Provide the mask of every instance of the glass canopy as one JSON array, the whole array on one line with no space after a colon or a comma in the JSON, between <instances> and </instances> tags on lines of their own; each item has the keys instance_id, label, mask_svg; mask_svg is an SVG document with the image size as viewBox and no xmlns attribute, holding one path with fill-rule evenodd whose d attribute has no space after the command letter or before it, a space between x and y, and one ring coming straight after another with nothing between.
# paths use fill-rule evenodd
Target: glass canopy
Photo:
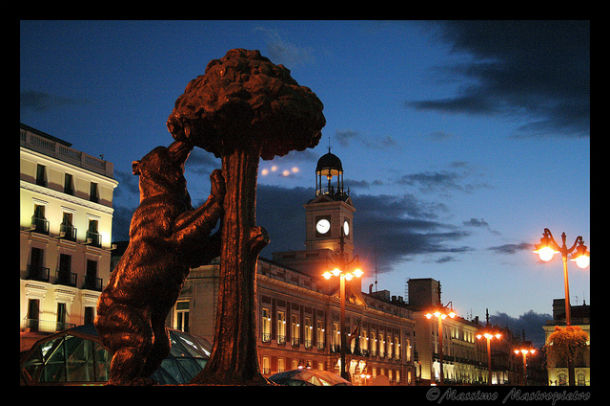
<instances>
[{"instance_id":1,"label":"glass canopy","mask_svg":"<svg viewBox=\"0 0 610 406\"><path fill-rule=\"evenodd\" d=\"M36 342L22 360L20 371L22 385L57 385L102 384L108 380L111 356L109 352L103 347L95 329L93 325L89 324L66 330L46 337ZM170 354L163 360L161 365L150 377L160 384L183 384L187 383L202 370L209 358L211 346L205 339L175 330L168 330L171 342Z\"/></svg>"}]
</instances>

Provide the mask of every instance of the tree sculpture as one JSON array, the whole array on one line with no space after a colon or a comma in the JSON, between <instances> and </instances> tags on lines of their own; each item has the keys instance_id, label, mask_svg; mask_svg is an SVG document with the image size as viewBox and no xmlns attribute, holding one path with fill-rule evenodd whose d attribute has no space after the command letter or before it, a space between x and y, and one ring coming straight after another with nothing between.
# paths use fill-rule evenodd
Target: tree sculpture
<instances>
[{"instance_id":1,"label":"tree sculpture","mask_svg":"<svg viewBox=\"0 0 610 406\"><path fill-rule=\"evenodd\" d=\"M554 332L550 334L547 340L548 344L546 345L547 361L555 365L562 363L568 367L568 379L570 387L575 385L575 374L574 368L576 360L580 357L586 346L589 338L587 333L578 326L567 326L564 328L556 326Z\"/></svg>"},{"instance_id":2,"label":"tree sculpture","mask_svg":"<svg viewBox=\"0 0 610 406\"><path fill-rule=\"evenodd\" d=\"M221 59L211 60L203 74L190 81L183 94L176 100L175 107L167 122L168 129L176 140L188 139L196 145L214 154L222 159L222 173L226 183L226 196L224 200L224 216L222 232L216 326L212 353L206 367L192 382L214 384L267 384L260 372L256 351L255 286L256 261L260 252L270 241L264 228L255 226L255 210L256 188L259 157L268 160L287 154L291 150L300 150L317 145L325 122L322 103L310 89L299 85L284 66L275 64L255 50L232 49Z\"/></svg>"}]
</instances>

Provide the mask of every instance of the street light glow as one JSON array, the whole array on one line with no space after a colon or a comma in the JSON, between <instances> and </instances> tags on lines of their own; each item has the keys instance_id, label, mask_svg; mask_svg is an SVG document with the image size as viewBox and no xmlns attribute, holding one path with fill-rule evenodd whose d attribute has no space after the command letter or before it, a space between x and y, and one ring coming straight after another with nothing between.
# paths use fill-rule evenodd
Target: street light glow
<instances>
[{"instance_id":1,"label":"street light glow","mask_svg":"<svg viewBox=\"0 0 610 406\"><path fill-rule=\"evenodd\" d=\"M549 262L557 252L558 254L559 252L548 246L545 246L533 251L538 254L540 259L545 262Z\"/></svg>"}]
</instances>

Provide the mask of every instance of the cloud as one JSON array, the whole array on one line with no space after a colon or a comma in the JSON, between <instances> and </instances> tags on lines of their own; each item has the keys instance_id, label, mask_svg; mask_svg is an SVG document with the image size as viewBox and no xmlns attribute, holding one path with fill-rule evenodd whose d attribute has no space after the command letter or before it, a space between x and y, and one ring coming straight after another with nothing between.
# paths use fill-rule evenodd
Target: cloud
<instances>
[{"instance_id":1,"label":"cloud","mask_svg":"<svg viewBox=\"0 0 610 406\"><path fill-rule=\"evenodd\" d=\"M132 216L136 209L135 207L131 208L124 206L114 204L114 211L112 221L112 242L121 241L125 241L129 240L129 228Z\"/></svg>"},{"instance_id":2,"label":"cloud","mask_svg":"<svg viewBox=\"0 0 610 406\"><path fill-rule=\"evenodd\" d=\"M358 132L350 129L345 130L336 130L335 136L340 145L347 148L351 142L354 141L359 143L367 148L379 149L383 149L395 147L397 143L395 139L388 135L384 136L376 136L371 137L362 135Z\"/></svg>"},{"instance_id":3,"label":"cloud","mask_svg":"<svg viewBox=\"0 0 610 406\"><path fill-rule=\"evenodd\" d=\"M515 137L547 136L588 137L590 129L590 44L589 21L504 21L436 21L427 26L438 30L440 40L450 46L453 52L472 56L470 61L437 69L436 73L444 74L444 79L456 81L461 85L455 96L425 100L407 101L406 105L411 108L451 113L496 115L519 118L525 121L517 130Z\"/></svg>"},{"instance_id":4,"label":"cloud","mask_svg":"<svg viewBox=\"0 0 610 406\"><path fill-rule=\"evenodd\" d=\"M432 171L427 171L403 175L395 181L396 184L406 186L416 186L423 193L440 192L446 195L450 190L455 190L467 193L471 193L476 190L482 188L489 188L490 186L485 183L471 183L463 181L472 173L468 168L463 171L448 170ZM453 167L459 169L459 166L453 164Z\"/></svg>"},{"instance_id":5,"label":"cloud","mask_svg":"<svg viewBox=\"0 0 610 406\"><path fill-rule=\"evenodd\" d=\"M492 230L488 223L483 219L481 218L482 219L471 218L470 220L462 222L464 226L466 226L478 228L484 228L488 230L492 233L498 235L501 233L495 230Z\"/></svg>"},{"instance_id":6,"label":"cloud","mask_svg":"<svg viewBox=\"0 0 610 406\"><path fill-rule=\"evenodd\" d=\"M521 251L529 250L533 250L534 246L530 243L523 242L518 244L507 244L486 248L490 251L501 254L507 254L511 255L517 253Z\"/></svg>"},{"instance_id":7,"label":"cloud","mask_svg":"<svg viewBox=\"0 0 610 406\"><path fill-rule=\"evenodd\" d=\"M502 327L508 327L512 332L514 336L521 337L523 330L525 333L525 339L531 341L537 347L541 347L545 342L545 334L542 327L547 321L553 319L551 314L537 313L532 310L516 318L512 317L505 313L499 312L494 315L490 316L490 323Z\"/></svg>"},{"instance_id":8,"label":"cloud","mask_svg":"<svg viewBox=\"0 0 610 406\"><path fill-rule=\"evenodd\" d=\"M26 110L38 113L45 112L60 107L68 105L80 105L88 103L87 101L60 96L38 91L27 90L20 93L20 108L25 111Z\"/></svg>"},{"instance_id":9,"label":"cloud","mask_svg":"<svg viewBox=\"0 0 610 406\"><path fill-rule=\"evenodd\" d=\"M300 65L314 62L313 50L308 47L300 47L283 39L277 30L276 30L259 26L254 28L254 32L262 32L265 36L268 56L275 64L282 64L290 69Z\"/></svg>"}]
</instances>

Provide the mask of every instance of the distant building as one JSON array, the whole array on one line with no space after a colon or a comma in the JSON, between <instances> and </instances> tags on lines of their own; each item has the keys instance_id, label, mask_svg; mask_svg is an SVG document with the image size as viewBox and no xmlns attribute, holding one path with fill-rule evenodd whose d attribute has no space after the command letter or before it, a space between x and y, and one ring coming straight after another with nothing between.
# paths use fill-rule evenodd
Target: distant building
<instances>
[{"instance_id":1,"label":"distant building","mask_svg":"<svg viewBox=\"0 0 610 406\"><path fill-rule=\"evenodd\" d=\"M320 369L340 373L340 307L337 278L326 280L321 277L323 271L332 269L334 256L343 251L349 261L353 259L354 207L350 197L344 188L341 160L329 152L318 160L316 171L316 196L304 206L306 223L305 250L274 253L273 260L258 258L256 275L257 333L259 364L265 376L299 367ZM361 279L353 279L347 283L346 313L347 347L346 366L353 383L360 385L375 383L403 385L415 384L415 373L413 350L415 346L414 322L404 302L393 300L382 292L361 293ZM184 330L212 341L214 337L219 267L217 263L192 269L184 285L173 312L167 320L170 327Z\"/></svg>"},{"instance_id":2,"label":"distant building","mask_svg":"<svg viewBox=\"0 0 610 406\"><path fill-rule=\"evenodd\" d=\"M471 322L459 316L453 319L449 318L443 319L443 381L447 384L481 384L487 382L487 358L486 353L482 352L476 338L477 331L482 327L478 323L478 318ZM440 382L440 353L438 327L437 321L425 318L425 314L433 309L441 306L441 286L440 282L431 278L408 279L408 307L412 312L415 323L415 331L417 338L416 352L418 375L423 382Z\"/></svg>"},{"instance_id":3,"label":"distant building","mask_svg":"<svg viewBox=\"0 0 610 406\"><path fill-rule=\"evenodd\" d=\"M105 283L109 281L113 207L113 192L118 183L113 177L113 164L72 148L70 143L23 124L20 129L20 333L22 350L27 349L40 336L92 321L95 315L97 300Z\"/></svg>"},{"instance_id":4,"label":"distant building","mask_svg":"<svg viewBox=\"0 0 610 406\"><path fill-rule=\"evenodd\" d=\"M583 352L577 359L574 366L575 384L579 386L590 386L590 341L589 339ZM566 322L565 307L565 299L553 299L553 319L547 322L543 327L545 334L545 339L548 345L549 335L554 332L556 326L565 326ZM570 320L572 326L578 326L590 336L590 305L586 305L584 301L582 305L570 306ZM561 386L568 385L568 369L566 364L556 364L547 361L548 383L549 386Z\"/></svg>"}]
</instances>

